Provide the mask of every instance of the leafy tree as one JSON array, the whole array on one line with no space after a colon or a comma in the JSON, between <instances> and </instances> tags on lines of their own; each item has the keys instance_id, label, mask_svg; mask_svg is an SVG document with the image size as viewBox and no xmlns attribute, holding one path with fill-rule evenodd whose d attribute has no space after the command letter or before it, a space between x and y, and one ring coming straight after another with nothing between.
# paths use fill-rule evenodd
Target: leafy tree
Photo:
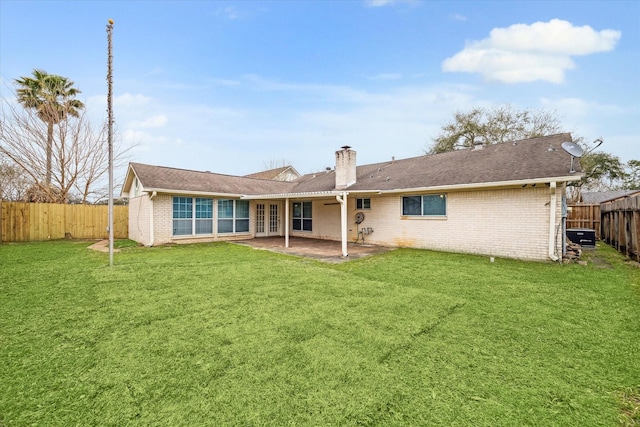
<instances>
[{"instance_id":1,"label":"leafy tree","mask_svg":"<svg viewBox=\"0 0 640 427\"><path fill-rule=\"evenodd\" d=\"M624 180L624 185L626 189L633 190L640 190L640 160L631 160L627 162L627 176Z\"/></svg>"},{"instance_id":2,"label":"leafy tree","mask_svg":"<svg viewBox=\"0 0 640 427\"><path fill-rule=\"evenodd\" d=\"M65 120L70 116L78 117L80 110L84 108L84 104L75 98L81 91L73 87L74 82L65 77L48 73L42 70L35 69L32 73L33 77L24 77L14 80L19 87L16 92L18 101L26 108L35 110L39 118L47 124L46 159L46 167L45 182L47 186L51 186L52 172L52 152L54 133L54 126Z\"/></svg>"},{"instance_id":3,"label":"leafy tree","mask_svg":"<svg viewBox=\"0 0 640 427\"><path fill-rule=\"evenodd\" d=\"M472 147L477 144L489 145L561 133L561 129L559 121L553 113L545 111L518 110L507 104L494 109L474 108L467 112L456 112L451 122L443 126L439 135L433 139L432 145L424 151L428 154L434 154Z\"/></svg>"},{"instance_id":4,"label":"leafy tree","mask_svg":"<svg viewBox=\"0 0 640 427\"><path fill-rule=\"evenodd\" d=\"M626 176L625 166L617 156L604 152L593 152L583 156L580 160L584 175L580 185L583 190L598 191L605 191L619 189Z\"/></svg>"}]
</instances>

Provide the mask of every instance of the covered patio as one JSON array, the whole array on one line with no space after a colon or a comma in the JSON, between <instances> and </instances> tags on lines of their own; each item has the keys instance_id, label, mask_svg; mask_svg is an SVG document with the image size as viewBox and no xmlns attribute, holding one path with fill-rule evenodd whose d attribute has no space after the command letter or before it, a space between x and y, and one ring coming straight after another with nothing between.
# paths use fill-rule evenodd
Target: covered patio
<instances>
[{"instance_id":1,"label":"covered patio","mask_svg":"<svg viewBox=\"0 0 640 427\"><path fill-rule=\"evenodd\" d=\"M342 257L342 242L337 241L297 237L289 236L289 246L285 247L285 237L266 237L235 241L233 243L241 244L255 248L291 255L309 258L331 263L338 263L368 256L393 250L395 248L364 244L348 243L348 257Z\"/></svg>"}]
</instances>

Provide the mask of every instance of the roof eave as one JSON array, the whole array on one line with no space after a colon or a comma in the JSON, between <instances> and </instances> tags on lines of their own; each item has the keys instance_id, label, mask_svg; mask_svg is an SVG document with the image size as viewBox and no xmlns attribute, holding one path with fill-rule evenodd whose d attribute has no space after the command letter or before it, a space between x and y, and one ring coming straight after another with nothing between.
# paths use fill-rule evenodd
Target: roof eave
<instances>
[{"instance_id":1,"label":"roof eave","mask_svg":"<svg viewBox=\"0 0 640 427\"><path fill-rule=\"evenodd\" d=\"M550 177L519 180L499 181L495 182L475 183L448 185L407 188L384 190L366 190L368 193L374 191L380 194L404 193L408 192L431 191L447 191L462 190L485 189L501 187L521 187L527 185L540 184L544 184L552 182L568 182L579 181L582 177L581 175L577 176ZM360 192L365 192L365 191L353 191L353 193Z\"/></svg>"},{"instance_id":2,"label":"roof eave","mask_svg":"<svg viewBox=\"0 0 640 427\"><path fill-rule=\"evenodd\" d=\"M245 195L241 197L242 199L253 200L275 199L292 198L314 198L333 197L339 195L343 195L345 192L348 193L350 192L348 191L329 190L331 191L305 192L279 193L277 194L251 195Z\"/></svg>"},{"instance_id":3,"label":"roof eave","mask_svg":"<svg viewBox=\"0 0 640 427\"><path fill-rule=\"evenodd\" d=\"M128 198L129 196L130 191L129 191L131 186L133 182L133 178L138 176L137 175L134 169L131 164L129 164L126 172L125 177L124 183L121 189L120 196L122 198Z\"/></svg>"},{"instance_id":4,"label":"roof eave","mask_svg":"<svg viewBox=\"0 0 640 427\"><path fill-rule=\"evenodd\" d=\"M238 198L242 198L243 194L239 194L216 192L197 191L191 190L181 190L158 188L145 188L144 191L151 193L155 192L159 194L184 195L197 195L208 196L223 197Z\"/></svg>"}]
</instances>

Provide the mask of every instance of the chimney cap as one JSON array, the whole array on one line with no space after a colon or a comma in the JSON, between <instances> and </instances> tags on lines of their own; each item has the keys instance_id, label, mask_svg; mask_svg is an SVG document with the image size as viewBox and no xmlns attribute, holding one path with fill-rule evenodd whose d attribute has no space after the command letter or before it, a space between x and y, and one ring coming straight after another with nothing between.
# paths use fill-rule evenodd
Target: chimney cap
<instances>
[{"instance_id":1,"label":"chimney cap","mask_svg":"<svg viewBox=\"0 0 640 427\"><path fill-rule=\"evenodd\" d=\"M348 150L352 147L350 146L347 145L340 147L344 150Z\"/></svg>"}]
</instances>

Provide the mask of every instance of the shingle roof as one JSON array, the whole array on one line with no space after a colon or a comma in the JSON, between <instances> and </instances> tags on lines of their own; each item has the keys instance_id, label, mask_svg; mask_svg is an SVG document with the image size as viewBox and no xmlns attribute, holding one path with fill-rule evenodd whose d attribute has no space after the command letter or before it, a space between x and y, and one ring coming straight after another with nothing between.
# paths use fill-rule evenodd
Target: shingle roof
<instances>
[{"instance_id":1,"label":"shingle roof","mask_svg":"<svg viewBox=\"0 0 640 427\"><path fill-rule=\"evenodd\" d=\"M614 191L590 192L582 192L581 196L583 204L599 204L603 202L622 197L639 191L637 190L612 190Z\"/></svg>"},{"instance_id":2,"label":"shingle roof","mask_svg":"<svg viewBox=\"0 0 640 427\"><path fill-rule=\"evenodd\" d=\"M294 184L287 182L250 178L189 170L135 163L130 163L131 167L146 190L170 190L184 192L197 192L242 195L249 195L282 193L290 191Z\"/></svg>"},{"instance_id":3,"label":"shingle roof","mask_svg":"<svg viewBox=\"0 0 640 427\"><path fill-rule=\"evenodd\" d=\"M286 167L281 167L250 174L244 176L244 177L251 178L265 179L276 180L282 180L278 179L284 172L288 172L299 177L299 173L291 166L284 166Z\"/></svg>"},{"instance_id":4,"label":"shingle roof","mask_svg":"<svg viewBox=\"0 0 640 427\"><path fill-rule=\"evenodd\" d=\"M469 149L360 166L356 169L356 183L347 189L351 191L363 191L394 190L514 181L575 176L579 178L581 169L577 158L574 163L575 173L570 174L571 156L561 148L562 142L571 141L571 134L566 133L556 135L487 146L480 149ZM298 179L295 191L301 192L333 189L335 185L335 171L305 175Z\"/></svg>"},{"instance_id":5,"label":"shingle roof","mask_svg":"<svg viewBox=\"0 0 640 427\"><path fill-rule=\"evenodd\" d=\"M574 163L575 172L570 174L571 156L560 147L563 142L572 140L569 133L488 146L478 149L469 149L360 166L356 170L356 182L345 191L387 191L463 185L484 184L546 179L565 180L579 179L581 171L578 159ZM304 175L292 182L286 182L227 175L131 163L132 168L146 190L166 190L255 196L294 193L327 192L335 190L335 170Z\"/></svg>"}]
</instances>

